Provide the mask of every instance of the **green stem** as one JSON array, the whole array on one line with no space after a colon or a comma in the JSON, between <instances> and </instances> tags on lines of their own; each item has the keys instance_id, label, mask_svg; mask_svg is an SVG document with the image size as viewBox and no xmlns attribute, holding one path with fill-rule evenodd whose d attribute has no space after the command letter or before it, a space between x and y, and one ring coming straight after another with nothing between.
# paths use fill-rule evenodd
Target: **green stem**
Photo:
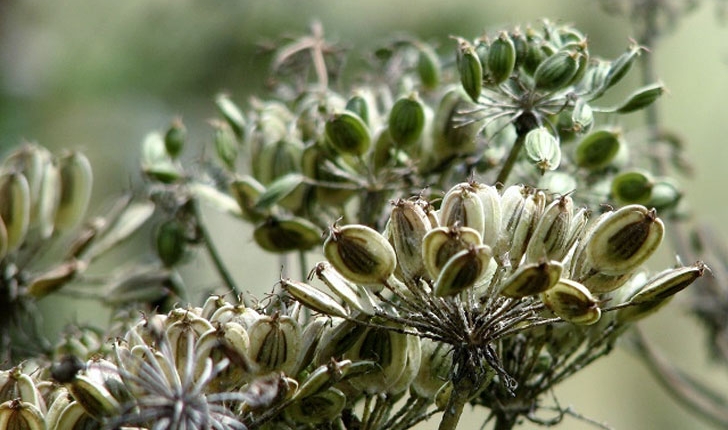
<instances>
[{"instance_id":1,"label":"green stem","mask_svg":"<svg viewBox=\"0 0 728 430\"><path fill-rule=\"evenodd\" d=\"M202 236L204 245L213 264L216 270L220 276L223 282L230 291L232 291L237 301L243 300L242 293L237 286L228 270L224 264L220 255L205 224L202 220L202 214L196 201L194 205L194 212L198 228Z\"/></svg>"},{"instance_id":2,"label":"green stem","mask_svg":"<svg viewBox=\"0 0 728 430\"><path fill-rule=\"evenodd\" d=\"M306 252L304 251L299 251L298 254L298 258L300 274L300 280L303 280L302 281L306 279L308 275L308 265L307 261Z\"/></svg>"},{"instance_id":3,"label":"green stem","mask_svg":"<svg viewBox=\"0 0 728 430\"><path fill-rule=\"evenodd\" d=\"M511 415L505 414L497 414L495 424L493 430L510 430L514 428L517 422L516 417Z\"/></svg>"},{"instance_id":4,"label":"green stem","mask_svg":"<svg viewBox=\"0 0 728 430\"><path fill-rule=\"evenodd\" d=\"M505 184L508 177L513 167L524 144L525 140L525 134L519 134L511 149L511 150L497 177L496 182L497 183Z\"/></svg>"},{"instance_id":5,"label":"green stem","mask_svg":"<svg viewBox=\"0 0 728 430\"><path fill-rule=\"evenodd\" d=\"M456 429L465 405L469 401L475 390L474 381L466 375L459 375L452 379L453 387L448 403L444 411L442 419L438 428L440 430L447 430Z\"/></svg>"},{"instance_id":6,"label":"green stem","mask_svg":"<svg viewBox=\"0 0 728 430\"><path fill-rule=\"evenodd\" d=\"M508 178L517 160L522 148L524 145L526 134L538 126L536 118L531 113L524 113L516 119L515 124L517 134L517 138L514 143L505 162L502 167L496 179L496 183L500 183L505 185Z\"/></svg>"}]
</instances>

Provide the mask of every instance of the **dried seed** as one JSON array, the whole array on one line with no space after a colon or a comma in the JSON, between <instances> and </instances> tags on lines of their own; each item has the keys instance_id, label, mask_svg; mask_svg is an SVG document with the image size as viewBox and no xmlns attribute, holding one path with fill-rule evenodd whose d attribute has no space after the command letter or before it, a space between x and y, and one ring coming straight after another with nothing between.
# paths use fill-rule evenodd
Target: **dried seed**
<instances>
[{"instance_id":1,"label":"dried seed","mask_svg":"<svg viewBox=\"0 0 728 430\"><path fill-rule=\"evenodd\" d=\"M541 262L522 265L508 278L502 282L502 287L499 293L504 296L512 298L521 298L545 292L555 285L561 277L563 269L562 264L556 261L543 261Z\"/></svg>"},{"instance_id":2,"label":"dried seed","mask_svg":"<svg viewBox=\"0 0 728 430\"><path fill-rule=\"evenodd\" d=\"M582 325L588 325L596 323L601 318L601 311L598 306L597 301L591 294L587 288L576 282L568 279L562 278L551 288L541 294L541 299L548 309L561 318L572 323Z\"/></svg>"},{"instance_id":3,"label":"dried seed","mask_svg":"<svg viewBox=\"0 0 728 430\"><path fill-rule=\"evenodd\" d=\"M619 275L627 273L635 269L650 257L660 244L664 235L664 225L653 210L649 210L639 205L628 205L604 217L587 238L586 253L588 263L593 270L609 275Z\"/></svg>"},{"instance_id":4,"label":"dried seed","mask_svg":"<svg viewBox=\"0 0 728 430\"><path fill-rule=\"evenodd\" d=\"M324 244L323 250L325 255L334 268L347 279L355 283L368 284L380 284L386 281L394 272L397 263L394 249L384 237L376 231L363 225L350 225L342 227L331 227L329 235Z\"/></svg>"}]
</instances>

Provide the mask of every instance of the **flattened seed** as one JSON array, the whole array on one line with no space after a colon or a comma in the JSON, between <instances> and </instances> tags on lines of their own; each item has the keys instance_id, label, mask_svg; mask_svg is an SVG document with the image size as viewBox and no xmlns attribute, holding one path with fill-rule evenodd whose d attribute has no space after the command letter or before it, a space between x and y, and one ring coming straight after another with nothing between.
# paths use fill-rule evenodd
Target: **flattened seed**
<instances>
[{"instance_id":1,"label":"flattened seed","mask_svg":"<svg viewBox=\"0 0 728 430\"><path fill-rule=\"evenodd\" d=\"M475 282L478 276L482 270L482 266L478 260L474 260L474 264L470 264L465 266L460 270L457 273L452 282L453 286L471 285Z\"/></svg>"},{"instance_id":2,"label":"flattened seed","mask_svg":"<svg viewBox=\"0 0 728 430\"><path fill-rule=\"evenodd\" d=\"M338 252L342 262L353 272L364 274L374 273L378 263L376 258L366 248L364 239L358 238L339 238Z\"/></svg>"},{"instance_id":3,"label":"flattened seed","mask_svg":"<svg viewBox=\"0 0 728 430\"><path fill-rule=\"evenodd\" d=\"M560 278L563 269L561 264L556 262L542 262L535 264L531 264L520 267L509 279L504 282L505 286L501 292L505 297L520 298L541 293L548 290L556 284Z\"/></svg>"},{"instance_id":4,"label":"flattened seed","mask_svg":"<svg viewBox=\"0 0 728 430\"><path fill-rule=\"evenodd\" d=\"M609 253L613 255L618 256L623 260L627 260L637 253L647 238L650 231L650 224L654 221L646 217L643 221L639 221L625 226L619 233L612 236L607 241Z\"/></svg>"}]
</instances>

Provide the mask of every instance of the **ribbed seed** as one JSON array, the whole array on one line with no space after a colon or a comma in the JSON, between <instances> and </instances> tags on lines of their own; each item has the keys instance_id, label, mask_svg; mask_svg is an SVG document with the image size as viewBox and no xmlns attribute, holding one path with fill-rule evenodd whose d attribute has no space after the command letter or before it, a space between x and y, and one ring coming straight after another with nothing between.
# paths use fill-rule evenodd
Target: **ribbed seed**
<instances>
[{"instance_id":1,"label":"ribbed seed","mask_svg":"<svg viewBox=\"0 0 728 430\"><path fill-rule=\"evenodd\" d=\"M472 287L486 275L492 256L492 252L489 246L480 245L482 246L473 246L468 249L459 252L449 259L438 276L434 288L434 294L439 297L446 297L451 296Z\"/></svg>"},{"instance_id":2,"label":"ribbed seed","mask_svg":"<svg viewBox=\"0 0 728 430\"><path fill-rule=\"evenodd\" d=\"M543 262L522 265L507 279L502 284L501 295L512 298L521 298L545 292L555 285L560 279L563 269L561 263L554 261L541 261Z\"/></svg>"},{"instance_id":3,"label":"ribbed seed","mask_svg":"<svg viewBox=\"0 0 728 430\"><path fill-rule=\"evenodd\" d=\"M588 263L596 271L611 275L620 275L634 270L651 256L660 244L664 235L664 225L653 210L649 210L639 205L628 205L614 212L600 222L586 239L588 241L586 251Z\"/></svg>"},{"instance_id":4,"label":"ribbed seed","mask_svg":"<svg viewBox=\"0 0 728 430\"><path fill-rule=\"evenodd\" d=\"M480 235L476 230L465 227L453 226L451 227L439 227L434 229L427 233L423 239L422 250L422 259L431 279L437 279L442 269L450 258L461 251L467 249L471 246L478 246L483 245Z\"/></svg>"},{"instance_id":5,"label":"ribbed seed","mask_svg":"<svg viewBox=\"0 0 728 430\"><path fill-rule=\"evenodd\" d=\"M280 281L282 287L285 291L299 302L312 310L326 315L342 317L347 317L348 313L334 298L323 292L318 290L311 286L302 282L296 281L287 278Z\"/></svg>"},{"instance_id":6,"label":"ribbed seed","mask_svg":"<svg viewBox=\"0 0 728 430\"><path fill-rule=\"evenodd\" d=\"M449 190L443 198L440 210L440 224L444 226L452 226L457 224L463 227L467 227L475 229L482 236L485 227L485 223L483 205L475 187L469 183L460 183Z\"/></svg>"},{"instance_id":7,"label":"ribbed seed","mask_svg":"<svg viewBox=\"0 0 728 430\"><path fill-rule=\"evenodd\" d=\"M596 299L592 296L587 288L577 282L567 279L562 278L558 283L545 292L541 294L541 299L548 309L561 318L572 323L582 325L588 325L596 323L600 318L601 312Z\"/></svg>"},{"instance_id":8,"label":"ribbed seed","mask_svg":"<svg viewBox=\"0 0 728 430\"><path fill-rule=\"evenodd\" d=\"M433 228L422 205L412 201L402 199L395 201L389 220L389 233L397 258L397 265L407 279L424 276L425 268L422 256L422 244L424 236Z\"/></svg>"},{"instance_id":9,"label":"ribbed seed","mask_svg":"<svg viewBox=\"0 0 728 430\"><path fill-rule=\"evenodd\" d=\"M324 243L324 253L328 260L336 270L349 280L356 283L369 284L380 284L384 282L393 274L396 267L396 253L388 241L376 231L363 225L350 225L342 227L331 227L329 236Z\"/></svg>"},{"instance_id":10,"label":"ribbed seed","mask_svg":"<svg viewBox=\"0 0 728 430\"><path fill-rule=\"evenodd\" d=\"M13 172L3 174L0 178L0 218L4 223L6 235L6 252L12 252L20 247L23 243L28 230L30 218L30 205L31 201L28 180L20 173Z\"/></svg>"}]
</instances>

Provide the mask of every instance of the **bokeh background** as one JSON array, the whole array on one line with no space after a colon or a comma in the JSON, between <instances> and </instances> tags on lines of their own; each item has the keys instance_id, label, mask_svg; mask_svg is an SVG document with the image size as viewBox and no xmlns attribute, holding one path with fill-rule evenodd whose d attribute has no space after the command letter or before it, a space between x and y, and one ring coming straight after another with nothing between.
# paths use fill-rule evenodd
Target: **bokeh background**
<instances>
[{"instance_id":1,"label":"bokeh background","mask_svg":"<svg viewBox=\"0 0 728 430\"><path fill-rule=\"evenodd\" d=\"M133 186L138 179L139 146L146 132L164 129L173 117L182 116L196 145L210 144L212 131L205 121L215 115L213 95L224 89L242 106L252 96L266 97L265 80L271 58L260 54L258 44L284 34L303 34L314 19L321 20L329 39L343 43L353 55L386 41L388 35L405 32L435 43L443 53L455 46L448 35L458 35L469 38L518 23L536 23L541 17L573 23L589 36L591 53L610 58L621 54L634 32L627 18L605 14L596 0L531 0L447 1L428 0L306 1L258 0L218 1L168 0L126 0L122 1L68 0L61 2L0 0L0 156L24 140L36 141L53 149L67 148L83 150L95 168L94 208L109 202L107 198ZM654 52L659 76L670 91L659 103L664 122L687 140L687 154L696 168L694 177L683 179L690 203L699 219L712 224L724 238L728 238L726 210L728 99L728 30L717 13L716 1L702 1L670 31ZM570 405L577 412L618 429L706 429L710 427L674 403L647 373L643 365L622 347L561 386L555 392L562 405ZM699 325L685 314L685 296L641 325L650 338L671 359L728 395L727 366L713 366L707 359ZM249 227L214 213L206 214L233 275L244 289L261 292L270 290L278 277L280 262L276 257L256 250ZM44 305L44 324L52 331L71 321L105 322L106 314L91 301L83 307L55 297ZM218 283L203 255L183 269L187 284L200 292ZM113 253L103 266L110 270L139 253L132 245ZM469 412L462 429L479 428L485 415ZM586 423L567 417L561 429L590 428ZM622 86L625 92L638 85L639 73L633 72ZM625 120L637 124L642 118L636 113ZM436 428L434 420L420 428ZM662 265L673 257L666 252Z\"/></svg>"}]
</instances>

